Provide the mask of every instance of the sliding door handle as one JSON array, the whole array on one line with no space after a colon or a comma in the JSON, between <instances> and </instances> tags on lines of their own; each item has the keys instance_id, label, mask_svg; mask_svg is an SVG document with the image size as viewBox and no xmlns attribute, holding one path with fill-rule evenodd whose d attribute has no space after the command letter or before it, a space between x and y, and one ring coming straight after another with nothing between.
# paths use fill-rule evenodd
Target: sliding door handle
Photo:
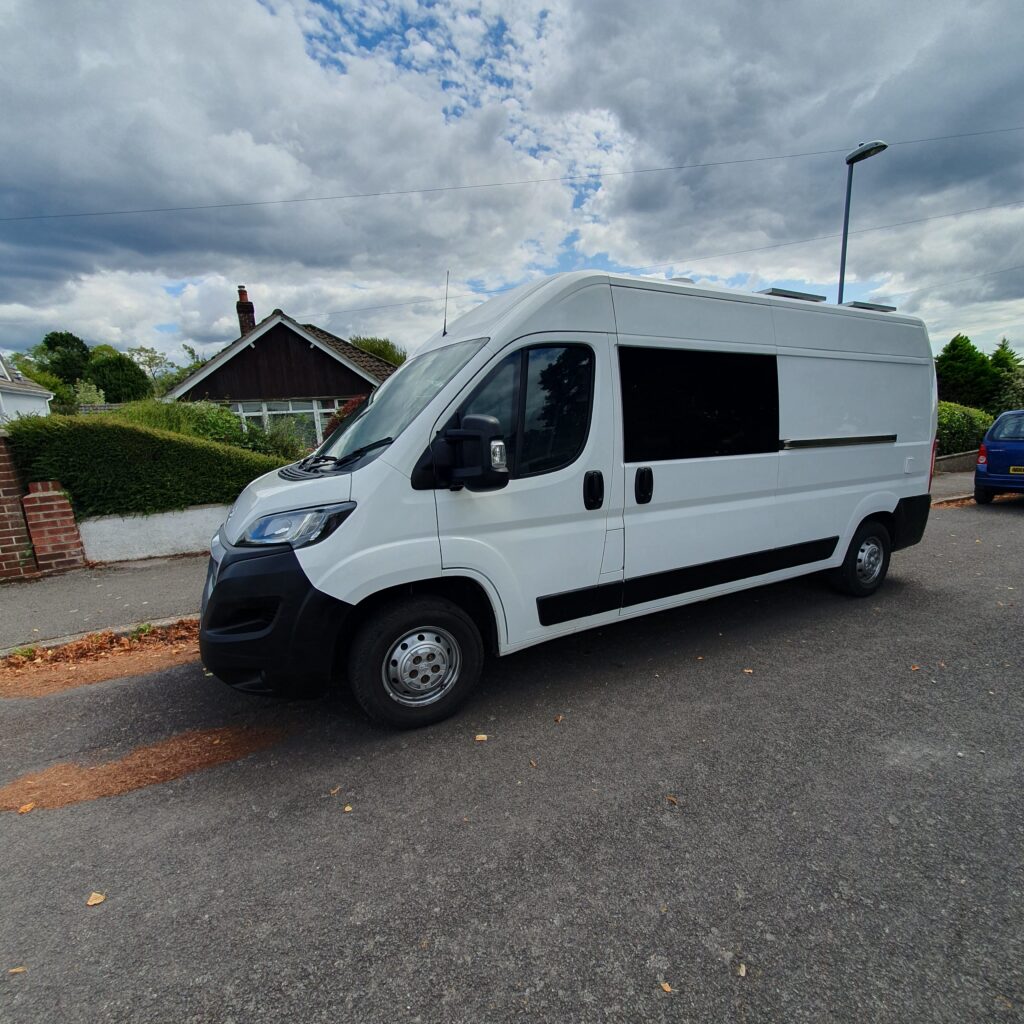
<instances>
[{"instance_id":1,"label":"sliding door handle","mask_svg":"<svg viewBox=\"0 0 1024 1024\"><path fill-rule=\"evenodd\" d=\"M650 502L653 496L654 484L653 470L649 467L640 467L636 470L635 483L635 496L637 504L645 504Z\"/></svg>"}]
</instances>

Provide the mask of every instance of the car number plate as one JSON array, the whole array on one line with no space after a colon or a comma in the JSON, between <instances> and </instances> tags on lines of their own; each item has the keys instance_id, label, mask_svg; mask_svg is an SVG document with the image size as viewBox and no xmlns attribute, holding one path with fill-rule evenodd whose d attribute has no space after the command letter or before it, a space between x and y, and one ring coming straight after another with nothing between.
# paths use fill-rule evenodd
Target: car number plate
<instances>
[{"instance_id":1,"label":"car number plate","mask_svg":"<svg viewBox=\"0 0 1024 1024\"><path fill-rule=\"evenodd\" d=\"M1012 474L1020 475L1024 475L1024 466L1010 466L1009 471Z\"/></svg>"}]
</instances>

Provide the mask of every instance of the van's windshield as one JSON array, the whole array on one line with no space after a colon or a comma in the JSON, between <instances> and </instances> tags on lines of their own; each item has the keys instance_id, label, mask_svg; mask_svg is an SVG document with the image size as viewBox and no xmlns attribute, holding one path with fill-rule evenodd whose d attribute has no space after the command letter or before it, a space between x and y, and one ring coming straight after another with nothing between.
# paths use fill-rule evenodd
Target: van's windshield
<instances>
[{"instance_id":1,"label":"van's windshield","mask_svg":"<svg viewBox=\"0 0 1024 1024\"><path fill-rule=\"evenodd\" d=\"M486 337L457 343L422 354L407 361L358 407L307 461L311 463L320 458L335 464L360 449L384 448L386 442L397 437L440 390L452 379L455 374L486 342Z\"/></svg>"}]
</instances>

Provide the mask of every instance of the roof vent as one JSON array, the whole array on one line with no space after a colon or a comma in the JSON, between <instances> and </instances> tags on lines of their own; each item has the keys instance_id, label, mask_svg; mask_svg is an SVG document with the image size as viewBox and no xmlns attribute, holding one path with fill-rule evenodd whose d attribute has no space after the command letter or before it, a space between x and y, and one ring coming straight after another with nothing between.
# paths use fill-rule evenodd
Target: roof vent
<instances>
[{"instance_id":1,"label":"roof vent","mask_svg":"<svg viewBox=\"0 0 1024 1024\"><path fill-rule=\"evenodd\" d=\"M771 287L760 291L759 294L813 302L826 302L826 296L775 287Z\"/></svg>"},{"instance_id":2,"label":"roof vent","mask_svg":"<svg viewBox=\"0 0 1024 1024\"><path fill-rule=\"evenodd\" d=\"M695 284L694 278L686 277L674 277L669 279L671 281L681 283L691 284Z\"/></svg>"},{"instance_id":3,"label":"roof vent","mask_svg":"<svg viewBox=\"0 0 1024 1024\"><path fill-rule=\"evenodd\" d=\"M881 304L859 301L850 301L842 304L842 305L854 308L882 312L894 312L898 309L896 306Z\"/></svg>"}]
</instances>

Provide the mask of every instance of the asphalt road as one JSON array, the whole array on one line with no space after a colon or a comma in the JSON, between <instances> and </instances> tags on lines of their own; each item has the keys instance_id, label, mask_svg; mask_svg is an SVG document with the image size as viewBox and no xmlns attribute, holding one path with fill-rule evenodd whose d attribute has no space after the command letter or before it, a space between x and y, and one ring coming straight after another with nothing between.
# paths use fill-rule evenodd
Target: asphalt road
<instances>
[{"instance_id":1,"label":"asphalt road","mask_svg":"<svg viewBox=\"0 0 1024 1024\"><path fill-rule=\"evenodd\" d=\"M947 1022L1020 1020L1024 1003L1024 693L1021 669L1024 502L934 511L924 544L896 556L887 586L871 601L844 600L810 579L749 592L552 643L491 664L481 692L459 717L428 730L401 735L372 728L346 700L280 704L235 694L192 666L41 698L0 701L0 783L67 759L105 760L187 729L242 723L280 723L294 731L275 747L177 781L62 809L0 816L0 1021L241 1022L767 1021ZM92 889L108 895L101 906L85 907Z\"/></svg>"}]
</instances>

